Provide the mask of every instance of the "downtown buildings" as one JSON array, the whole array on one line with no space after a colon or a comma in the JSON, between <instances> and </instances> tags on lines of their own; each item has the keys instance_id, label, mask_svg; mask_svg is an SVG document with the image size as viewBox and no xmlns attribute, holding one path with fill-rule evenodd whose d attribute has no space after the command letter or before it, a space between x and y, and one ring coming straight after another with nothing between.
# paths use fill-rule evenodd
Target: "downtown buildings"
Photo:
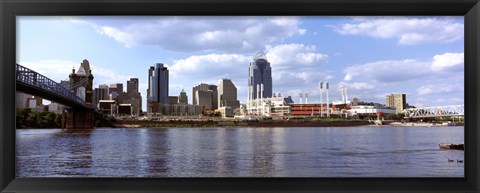
<instances>
[{"instance_id":1,"label":"downtown buildings","mask_svg":"<svg viewBox=\"0 0 480 193\"><path fill-rule=\"evenodd\" d=\"M107 84L98 85L100 86L94 90L94 104L97 106L98 110L104 114L117 115L127 115L140 116L142 112L142 99L141 94L138 90L138 78L130 78L130 80L127 80L127 92L123 92L123 84L119 83L114 84L110 84L110 88Z\"/></svg>"},{"instance_id":2,"label":"downtown buildings","mask_svg":"<svg viewBox=\"0 0 480 193\"><path fill-rule=\"evenodd\" d=\"M138 116L141 114L142 110L141 111L142 103L142 98L140 93L138 89L139 87L139 82L138 78L129 78L131 79L127 81L127 92L123 92L123 90L119 93L118 94L117 99L119 107L119 113L126 114L128 114L129 105L133 116ZM127 110L122 110L122 109L126 109ZM117 92L120 91L119 89Z\"/></svg>"},{"instance_id":3,"label":"downtown buildings","mask_svg":"<svg viewBox=\"0 0 480 193\"><path fill-rule=\"evenodd\" d=\"M193 97L192 100L193 104L204 106L208 109L214 110L220 107L229 106L233 108L239 107L239 102L237 99L237 91L236 87L230 79L223 78L218 81L218 85L211 85L204 83L202 83L192 88L192 93Z\"/></svg>"},{"instance_id":4,"label":"downtown buildings","mask_svg":"<svg viewBox=\"0 0 480 193\"><path fill-rule=\"evenodd\" d=\"M272 96L272 70L264 52L260 51L254 55L253 60L250 64L249 68L248 87L248 100L246 106L246 111L247 115L260 115L264 116L277 115L282 116L290 113L290 107L285 98L281 97L280 93L276 96Z\"/></svg>"},{"instance_id":5,"label":"downtown buildings","mask_svg":"<svg viewBox=\"0 0 480 193\"><path fill-rule=\"evenodd\" d=\"M203 110L200 106L188 104L188 97L183 89L178 96L169 96L169 71L163 63L156 63L155 66L151 66L148 70L148 77L147 100L147 113L150 115L156 115L179 116L189 116L200 115Z\"/></svg>"},{"instance_id":6,"label":"downtown buildings","mask_svg":"<svg viewBox=\"0 0 480 193\"><path fill-rule=\"evenodd\" d=\"M237 99L237 89L231 79L223 78L219 80L217 85L211 85L202 83L192 88L192 102L194 105L198 105L204 109L204 111L216 111L220 112L224 116L233 116L233 110L240 107L240 103Z\"/></svg>"}]
</instances>

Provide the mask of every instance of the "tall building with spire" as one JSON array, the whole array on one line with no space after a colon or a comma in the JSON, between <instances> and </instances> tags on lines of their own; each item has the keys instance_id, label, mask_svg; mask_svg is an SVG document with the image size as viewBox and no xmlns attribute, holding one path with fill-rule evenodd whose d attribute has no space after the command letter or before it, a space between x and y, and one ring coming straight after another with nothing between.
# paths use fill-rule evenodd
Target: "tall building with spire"
<instances>
[{"instance_id":1,"label":"tall building with spire","mask_svg":"<svg viewBox=\"0 0 480 193\"><path fill-rule=\"evenodd\" d=\"M270 63L268 61L264 52L260 51L254 55L253 60L250 64L249 70L248 89L248 99L251 100L259 98L272 98L272 80ZM261 88L263 84L263 92Z\"/></svg>"}]
</instances>

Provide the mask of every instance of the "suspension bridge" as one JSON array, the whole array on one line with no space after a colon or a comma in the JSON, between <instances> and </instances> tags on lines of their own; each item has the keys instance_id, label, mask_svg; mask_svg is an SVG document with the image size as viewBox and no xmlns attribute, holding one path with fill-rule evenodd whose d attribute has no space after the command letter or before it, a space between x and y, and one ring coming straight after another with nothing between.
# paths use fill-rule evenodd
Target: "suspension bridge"
<instances>
[{"instance_id":1,"label":"suspension bridge","mask_svg":"<svg viewBox=\"0 0 480 193\"><path fill-rule=\"evenodd\" d=\"M17 91L41 97L48 100L67 106L62 116L65 123L62 122L62 127L69 128L93 128L93 113L96 109L94 105L91 104L92 92L92 83L93 77L90 70L87 74L83 68L84 64L89 67L88 61L84 59L84 62L76 74L73 70L70 76L70 84L68 88L35 71L18 64L16 64L16 91Z\"/></svg>"}]
</instances>

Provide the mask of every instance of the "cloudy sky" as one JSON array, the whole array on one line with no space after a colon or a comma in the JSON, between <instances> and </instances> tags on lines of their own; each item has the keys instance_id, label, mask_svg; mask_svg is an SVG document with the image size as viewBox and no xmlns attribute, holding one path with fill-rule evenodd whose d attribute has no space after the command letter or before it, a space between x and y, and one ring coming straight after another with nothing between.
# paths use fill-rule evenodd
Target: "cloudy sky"
<instances>
[{"instance_id":1,"label":"cloudy sky","mask_svg":"<svg viewBox=\"0 0 480 193\"><path fill-rule=\"evenodd\" d=\"M230 78L237 87L239 102L246 103L248 68L254 54L260 50L264 50L272 68L273 92L289 95L298 103L300 92L308 92L310 102L320 102L319 81L330 81L330 100L341 100L340 88L347 87L349 100L356 97L363 101L385 103L385 95L389 93L405 93L409 104L419 107L464 104L464 17L216 17L57 17L19 16L17 20L17 62L57 81L67 80L72 68L78 69L83 59L89 60L94 77L94 87L102 84L123 83L126 88L126 81L132 77L139 78L142 97L145 111L148 68L156 63L164 63L170 71L170 96L178 95L182 88L186 90L190 103L192 88L200 83L216 84L220 78Z\"/></svg>"}]
</instances>

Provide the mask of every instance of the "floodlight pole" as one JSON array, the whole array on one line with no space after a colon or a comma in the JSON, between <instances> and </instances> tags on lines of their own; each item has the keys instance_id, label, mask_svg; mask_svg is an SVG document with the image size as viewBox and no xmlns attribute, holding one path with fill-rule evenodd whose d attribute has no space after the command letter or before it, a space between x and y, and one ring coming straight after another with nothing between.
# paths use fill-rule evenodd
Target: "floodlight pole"
<instances>
[{"instance_id":1,"label":"floodlight pole","mask_svg":"<svg viewBox=\"0 0 480 193\"><path fill-rule=\"evenodd\" d=\"M319 82L320 94L320 117L323 117L323 95L322 97L323 93L323 82L321 81Z\"/></svg>"}]
</instances>

